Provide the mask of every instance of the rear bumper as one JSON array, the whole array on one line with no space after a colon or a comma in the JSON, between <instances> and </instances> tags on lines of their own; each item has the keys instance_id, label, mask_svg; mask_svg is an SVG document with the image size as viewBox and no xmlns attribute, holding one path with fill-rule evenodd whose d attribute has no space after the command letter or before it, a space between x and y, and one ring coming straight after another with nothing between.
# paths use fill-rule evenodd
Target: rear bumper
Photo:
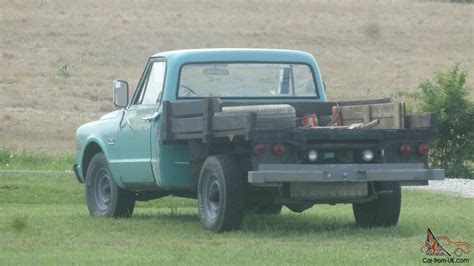
<instances>
[{"instance_id":1,"label":"rear bumper","mask_svg":"<svg viewBox=\"0 0 474 266\"><path fill-rule=\"evenodd\" d=\"M268 183L303 182L359 182L382 181L399 181L407 184L414 182L413 184L425 182L428 180L442 180L446 177L444 169L426 169L423 163L385 163L383 164L326 164L320 165L298 164L260 164L258 171L250 171L248 175L248 182L256 185Z\"/></svg>"}]
</instances>

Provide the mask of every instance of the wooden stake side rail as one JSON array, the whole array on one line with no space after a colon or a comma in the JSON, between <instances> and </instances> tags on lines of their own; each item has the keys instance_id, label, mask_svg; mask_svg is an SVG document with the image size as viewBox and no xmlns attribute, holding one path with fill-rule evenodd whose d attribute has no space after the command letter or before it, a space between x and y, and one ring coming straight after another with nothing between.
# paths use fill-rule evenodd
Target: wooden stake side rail
<instances>
[{"instance_id":1,"label":"wooden stake side rail","mask_svg":"<svg viewBox=\"0 0 474 266\"><path fill-rule=\"evenodd\" d=\"M332 115L331 108L336 105L343 106L355 106L373 104L387 104L392 103L391 98L383 98L381 99L364 100L354 101L328 102L313 102L309 101L293 102L284 102L295 107L297 116L302 116L309 113L315 113L319 116ZM245 105L262 105L269 104L268 101L258 100L250 102L246 102ZM223 105L225 106L240 106L244 104L240 101L234 101L230 100Z\"/></svg>"},{"instance_id":2,"label":"wooden stake side rail","mask_svg":"<svg viewBox=\"0 0 474 266\"><path fill-rule=\"evenodd\" d=\"M213 138L223 137L246 136L252 130L255 120L255 113L218 116L214 114L222 111L222 101L218 98L205 98L203 99L175 102L163 101L163 140L202 139L203 143L207 143Z\"/></svg>"},{"instance_id":3,"label":"wooden stake side rail","mask_svg":"<svg viewBox=\"0 0 474 266\"><path fill-rule=\"evenodd\" d=\"M179 118L172 119L171 128L170 132L171 132L172 139L202 139L204 143L210 142L210 138L236 136L246 136L251 130L248 126L250 118L250 115L230 115L221 117L217 116L211 117L208 120L203 117Z\"/></svg>"},{"instance_id":4,"label":"wooden stake side rail","mask_svg":"<svg viewBox=\"0 0 474 266\"><path fill-rule=\"evenodd\" d=\"M213 138L227 137L231 139L240 135L248 139L254 139L284 137L289 140L295 138L312 138L332 140L336 140L336 138L361 140L365 139L398 138L408 139L412 137L417 138L432 138L434 134L432 129L436 116L432 114L404 115L404 108L402 104L387 103L386 99L352 102L356 105L341 104L345 125L350 121L357 121L366 122L374 118L382 120L385 129L366 129L328 128L324 127L316 128L298 128L281 132L274 131L270 132L255 130L256 113L238 114L214 114L222 112L223 105L220 98L205 98L173 102L163 101L163 140L178 140L201 139L203 143L208 143ZM326 108L323 113L327 112L334 103L311 103L314 109ZM309 103L291 103L297 111L303 106L305 111L310 108Z\"/></svg>"}]
</instances>

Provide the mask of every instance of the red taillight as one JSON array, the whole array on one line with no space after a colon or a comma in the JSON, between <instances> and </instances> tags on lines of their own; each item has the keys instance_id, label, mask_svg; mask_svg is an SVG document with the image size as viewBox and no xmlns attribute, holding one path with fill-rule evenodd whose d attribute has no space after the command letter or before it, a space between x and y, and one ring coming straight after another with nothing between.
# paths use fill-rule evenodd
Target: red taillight
<instances>
[{"instance_id":1,"label":"red taillight","mask_svg":"<svg viewBox=\"0 0 474 266\"><path fill-rule=\"evenodd\" d=\"M419 144L418 149L418 154L422 156L424 156L428 155L429 151L429 148L427 143L421 143L423 144Z\"/></svg>"},{"instance_id":2,"label":"red taillight","mask_svg":"<svg viewBox=\"0 0 474 266\"><path fill-rule=\"evenodd\" d=\"M273 149L273 153L278 156L282 156L284 154L285 150L284 146L281 144L274 144Z\"/></svg>"},{"instance_id":3,"label":"red taillight","mask_svg":"<svg viewBox=\"0 0 474 266\"><path fill-rule=\"evenodd\" d=\"M265 145L263 144L256 144L254 147L254 151L255 155L260 156L264 154L266 149Z\"/></svg>"},{"instance_id":4,"label":"red taillight","mask_svg":"<svg viewBox=\"0 0 474 266\"><path fill-rule=\"evenodd\" d=\"M409 154L411 153L412 147L411 146L407 144L404 144L400 146L400 150L399 150L401 154Z\"/></svg>"}]
</instances>

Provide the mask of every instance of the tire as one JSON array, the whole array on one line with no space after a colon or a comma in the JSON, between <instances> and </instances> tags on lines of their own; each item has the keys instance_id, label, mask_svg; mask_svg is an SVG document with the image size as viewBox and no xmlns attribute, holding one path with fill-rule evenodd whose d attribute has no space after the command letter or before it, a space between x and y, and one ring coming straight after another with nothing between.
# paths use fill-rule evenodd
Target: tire
<instances>
[{"instance_id":1,"label":"tire","mask_svg":"<svg viewBox=\"0 0 474 266\"><path fill-rule=\"evenodd\" d=\"M113 178L110 169L103 153L96 153L90 161L86 176L86 196L88 209L91 216L96 217L130 217L133 212L135 204L135 198L132 192L119 188Z\"/></svg>"},{"instance_id":2,"label":"tire","mask_svg":"<svg viewBox=\"0 0 474 266\"><path fill-rule=\"evenodd\" d=\"M353 210L357 226L364 227L386 227L395 226L397 223L399 218L401 205L401 190L399 182L375 182L374 187L376 192L386 191L388 193L379 194L376 199L370 202L364 203L353 204Z\"/></svg>"},{"instance_id":3,"label":"tire","mask_svg":"<svg viewBox=\"0 0 474 266\"><path fill-rule=\"evenodd\" d=\"M215 116L226 116L230 115L241 114L256 113L255 129L259 130L282 129L290 129L295 127L296 121L296 114L294 106L283 104L279 104L277 105L264 105L244 106L228 107L224 107L221 113L216 113Z\"/></svg>"},{"instance_id":4,"label":"tire","mask_svg":"<svg viewBox=\"0 0 474 266\"><path fill-rule=\"evenodd\" d=\"M199 177L198 190L198 204L200 220L204 228L216 232L221 232L239 229L243 219L245 199L244 196L245 183L236 160L227 155L218 155L208 157L203 164Z\"/></svg>"}]
</instances>

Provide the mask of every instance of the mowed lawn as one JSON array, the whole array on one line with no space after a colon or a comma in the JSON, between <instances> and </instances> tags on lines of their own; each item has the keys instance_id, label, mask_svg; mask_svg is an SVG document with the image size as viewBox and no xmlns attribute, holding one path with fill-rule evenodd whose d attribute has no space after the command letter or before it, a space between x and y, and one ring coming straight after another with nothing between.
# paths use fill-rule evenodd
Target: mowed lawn
<instances>
[{"instance_id":1,"label":"mowed lawn","mask_svg":"<svg viewBox=\"0 0 474 266\"><path fill-rule=\"evenodd\" d=\"M85 202L83 185L79 184L70 173L60 174L0 174L0 265L21 264L142 264L279 264L352 264L391 265L421 264L424 256L420 251L426 235L426 228L431 228L435 235L448 235L452 240L474 242L474 200L443 193L408 190L403 191L402 213L399 225L394 228L360 229L354 226L351 205L318 205L301 214L293 213L286 208L280 216L268 216L248 215L245 219L241 231L217 234L203 230L199 222L195 200L168 197L159 200L138 203L133 217L129 219L95 219L89 216ZM471 253L467 258L474 260Z\"/></svg>"}]
</instances>

